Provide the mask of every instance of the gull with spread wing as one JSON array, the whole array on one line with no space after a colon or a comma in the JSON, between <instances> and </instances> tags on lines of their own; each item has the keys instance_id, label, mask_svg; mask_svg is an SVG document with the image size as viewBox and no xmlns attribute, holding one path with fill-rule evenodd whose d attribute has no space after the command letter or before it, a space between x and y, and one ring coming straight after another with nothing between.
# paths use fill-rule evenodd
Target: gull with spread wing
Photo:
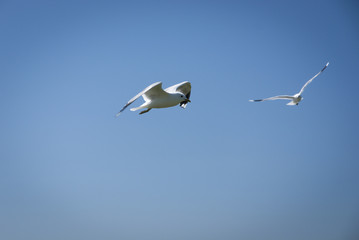
<instances>
[{"instance_id":1,"label":"gull with spread wing","mask_svg":"<svg viewBox=\"0 0 359 240\"><path fill-rule=\"evenodd\" d=\"M301 96L304 90L318 75L324 71L329 64L329 61L319 73L318 73L304 84L305 85L301 88L300 92L292 96L288 95L281 95L263 99L251 100L248 101L255 102L259 102L269 100L278 100L276 99L292 100L286 105L298 105L298 104L302 99L303 101L303 97Z\"/></svg>"},{"instance_id":2,"label":"gull with spread wing","mask_svg":"<svg viewBox=\"0 0 359 240\"><path fill-rule=\"evenodd\" d=\"M162 82L157 82L152 84L139 93L134 97L128 101L128 103L115 115L118 116L131 104L137 99L142 96L145 101L141 106L135 108L131 108L130 111L135 111L141 109L147 109L139 113L140 115L149 111L153 108L164 108L171 107L175 106L179 104L182 108L186 108L187 103L192 101L189 100L191 92L191 83L187 81L181 83L177 84L163 90L162 86Z\"/></svg>"}]
</instances>

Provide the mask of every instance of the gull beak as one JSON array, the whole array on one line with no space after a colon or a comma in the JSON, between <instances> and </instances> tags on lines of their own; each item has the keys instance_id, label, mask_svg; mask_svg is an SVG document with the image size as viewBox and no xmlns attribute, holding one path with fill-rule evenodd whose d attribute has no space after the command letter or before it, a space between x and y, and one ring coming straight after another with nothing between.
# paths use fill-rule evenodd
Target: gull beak
<instances>
[{"instance_id":1,"label":"gull beak","mask_svg":"<svg viewBox=\"0 0 359 240\"><path fill-rule=\"evenodd\" d=\"M192 102L188 99L186 99L187 102Z\"/></svg>"}]
</instances>

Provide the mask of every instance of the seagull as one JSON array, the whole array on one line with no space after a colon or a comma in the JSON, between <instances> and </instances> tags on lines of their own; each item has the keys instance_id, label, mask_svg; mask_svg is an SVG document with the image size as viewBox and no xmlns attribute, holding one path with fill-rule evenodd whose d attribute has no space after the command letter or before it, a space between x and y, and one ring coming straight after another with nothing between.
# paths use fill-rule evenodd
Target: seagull
<instances>
[{"instance_id":1,"label":"seagull","mask_svg":"<svg viewBox=\"0 0 359 240\"><path fill-rule=\"evenodd\" d=\"M139 93L131 99L128 102L116 115L116 118L131 104L137 99L142 96L145 101L141 106L135 108L131 108L130 111L135 111L141 109L147 109L138 114L143 114L149 111L153 108L164 108L171 107L175 106L179 104L183 108L185 109L187 105L190 100L189 100L191 92L191 83L187 81L181 83L174 85L163 90L162 86L162 82L157 82L152 84Z\"/></svg>"},{"instance_id":2,"label":"seagull","mask_svg":"<svg viewBox=\"0 0 359 240\"><path fill-rule=\"evenodd\" d=\"M303 100L303 97L301 96L305 88L320 74L326 69L329 64L329 62L327 62L323 69L313 77L304 84L299 93L292 95L294 96L286 95L281 95L263 99L251 100L248 101L253 102L259 102L269 100L275 100L279 99L290 100L292 101L286 104L289 105L298 105L301 100Z\"/></svg>"}]
</instances>

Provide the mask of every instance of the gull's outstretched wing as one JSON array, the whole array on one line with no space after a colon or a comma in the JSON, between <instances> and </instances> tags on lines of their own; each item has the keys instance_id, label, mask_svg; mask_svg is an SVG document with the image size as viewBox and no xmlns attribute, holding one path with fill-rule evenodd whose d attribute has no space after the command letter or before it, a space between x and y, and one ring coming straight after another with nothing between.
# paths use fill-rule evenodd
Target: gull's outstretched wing
<instances>
[{"instance_id":1,"label":"gull's outstretched wing","mask_svg":"<svg viewBox=\"0 0 359 240\"><path fill-rule=\"evenodd\" d=\"M158 96L162 95L167 94L162 88L162 82L157 82L152 84L139 93L131 99L128 102L116 115L116 117L120 115L127 107L140 97L142 96L145 100L145 101L149 101L155 97Z\"/></svg>"},{"instance_id":2,"label":"gull's outstretched wing","mask_svg":"<svg viewBox=\"0 0 359 240\"><path fill-rule=\"evenodd\" d=\"M248 101L252 102L259 102L269 100L276 100L281 99L288 100L292 100L296 99L292 96L286 95L281 95L272 97L263 99L251 100Z\"/></svg>"},{"instance_id":3,"label":"gull's outstretched wing","mask_svg":"<svg viewBox=\"0 0 359 240\"><path fill-rule=\"evenodd\" d=\"M327 63L320 72L319 72L313 77L305 83L303 87L301 89L299 93L300 96L303 92L306 86L310 83L321 73L326 69L329 64L329 62L327 62Z\"/></svg>"},{"instance_id":4,"label":"gull's outstretched wing","mask_svg":"<svg viewBox=\"0 0 359 240\"><path fill-rule=\"evenodd\" d=\"M187 81L180 83L172 86L165 89L166 92L171 93L175 93L179 92L185 95L187 99L190 99L191 91L191 83ZM184 101L180 103L180 106L185 109L188 102L188 101Z\"/></svg>"}]
</instances>

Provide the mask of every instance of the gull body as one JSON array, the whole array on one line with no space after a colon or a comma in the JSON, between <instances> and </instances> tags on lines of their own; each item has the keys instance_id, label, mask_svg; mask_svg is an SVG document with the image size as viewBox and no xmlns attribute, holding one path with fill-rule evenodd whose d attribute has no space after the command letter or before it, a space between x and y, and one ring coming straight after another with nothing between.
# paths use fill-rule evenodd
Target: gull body
<instances>
[{"instance_id":1,"label":"gull body","mask_svg":"<svg viewBox=\"0 0 359 240\"><path fill-rule=\"evenodd\" d=\"M131 104L140 97L142 96L145 101L143 104L138 107L129 109L132 111L135 111L141 109L147 109L139 113L141 114L145 113L149 111L153 108L166 108L175 106L179 104L182 108L186 108L187 103L190 102L191 86L190 82L186 81L175 85L165 89L164 91L162 88L162 82L157 82L149 86L139 93L128 102L119 112L116 116L119 116L122 111L123 111Z\"/></svg>"},{"instance_id":2,"label":"gull body","mask_svg":"<svg viewBox=\"0 0 359 240\"><path fill-rule=\"evenodd\" d=\"M281 95L263 99L251 100L248 101L255 102L259 102L269 100L279 100L277 99L292 100L286 105L298 105L300 101L304 100L303 99L302 94L303 93L305 88L321 73L324 71L329 64L329 62L328 62L319 73L318 73L304 84L304 85L299 92L293 95Z\"/></svg>"},{"instance_id":3,"label":"gull body","mask_svg":"<svg viewBox=\"0 0 359 240\"><path fill-rule=\"evenodd\" d=\"M159 98L155 98L151 100L148 101L148 100L140 106L135 108L131 108L130 110L133 111L140 110L138 109L153 108L166 108L175 106L186 99L184 95L180 93L168 93L166 94L162 94L164 95Z\"/></svg>"}]
</instances>

